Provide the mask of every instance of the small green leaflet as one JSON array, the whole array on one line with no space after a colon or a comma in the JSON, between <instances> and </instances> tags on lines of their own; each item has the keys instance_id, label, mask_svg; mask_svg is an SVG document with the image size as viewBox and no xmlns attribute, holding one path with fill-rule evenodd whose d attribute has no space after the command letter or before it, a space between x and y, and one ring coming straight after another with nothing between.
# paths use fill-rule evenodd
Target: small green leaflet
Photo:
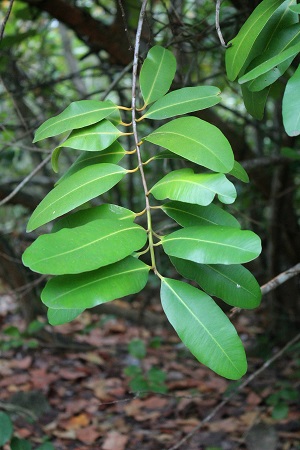
<instances>
[{"instance_id":1,"label":"small green leaflet","mask_svg":"<svg viewBox=\"0 0 300 450\"><path fill-rule=\"evenodd\" d=\"M83 309L90 308L109 301L139 292L143 289L147 282L150 267L134 257L130 256L116 263L91 272L87 272L77 275L64 275L52 278L46 285L41 295L42 300L49 308L60 309L74 309L74 307Z\"/></svg>"},{"instance_id":2,"label":"small green leaflet","mask_svg":"<svg viewBox=\"0 0 300 450\"><path fill-rule=\"evenodd\" d=\"M220 201L226 204L230 204L234 202L236 197L236 191L234 185L226 178L224 174L195 174L192 169L179 169L168 174L164 177L151 188L150 193L158 200L169 198L173 200L206 206L212 202L216 194L217 194Z\"/></svg>"},{"instance_id":3,"label":"small green leaflet","mask_svg":"<svg viewBox=\"0 0 300 450\"><path fill-rule=\"evenodd\" d=\"M231 170L229 174L233 176L243 182L247 183L249 182L249 178L247 173L241 164L236 161L234 161L234 165L232 170Z\"/></svg>"},{"instance_id":4,"label":"small green leaflet","mask_svg":"<svg viewBox=\"0 0 300 450\"><path fill-rule=\"evenodd\" d=\"M27 225L27 231L31 231L49 222L107 191L121 180L127 172L125 168L112 164L93 164L95 165L85 167L59 183L42 201L37 207L33 213Z\"/></svg>"},{"instance_id":5,"label":"small green leaflet","mask_svg":"<svg viewBox=\"0 0 300 450\"><path fill-rule=\"evenodd\" d=\"M180 225L184 227L199 225L199 226L208 225L219 225L240 228L240 224L234 217L224 210L213 204L207 206L203 206L173 201L174 202L169 202L161 206L161 208L167 215L173 219Z\"/></svg>"},{"instance_id":6,"label":"small green leaflet","mask_svg":"<svg viewBox=\"0 0 300 450\"><path fill-rule=\"evenodd\" d=\"M233 168L234 160L232 149L227 139L218 128L196 117L186 117L176 119L162 126L149 135L143 138L145 140L167 149L187 159L188 160L217 172L228 172Z\"/></svg>"},{"instance_id":7,"label":"small green leaflet","mask_svg":"<svg viewBox=\"0 0 300 450\"><path fill-rule=\"evenodd\" d=\"M9 416L5 413L1 411L0 412L0 444L1 448L5 444L11 439L13 432L13 425L11 420Z\"/></svg>"},{"instance_id":8,"label":"small green leaflet","mask_svg":"<svg viewBox=\"0 0 300 450\"><path fill-rule=\"evenodd\" d=\"M107 120L103 120L96 124L86 127L82 129L73 131L67 139L61 143L58 147L67 147L79 150L90 151L100 151L105 149L111 145L118 137L120 137L123 133L116 128L112 123Z\"/></svg>"},{"instance_id":9,"label":"small green leaflet","mask_svg":"<svg viewBox=\"0 0 300 450\"><path fill-rule=\"evenodd\" d=\"M105 163L117 164L124 156L127 152L125 150L118 141L116 141L104 150L95 152L83 152L76 160L63 176L58 180L56 184L59 184L62 180L67 178L74 173L79 171L84 167L94 164Z\"/></svg>"},{"instance_id":10,"label":"small green leaflet","mask_svg":"<svg viewBox=\"0 0 300 450\"><path fill-rule=\"evenodd\" d=\"M235 380L241 378L245 373L247 369L247 363L244 349L235 329L227 317L223 312L208 295L194 287L180 281L174 280L167 278L163 278L161 285L161 299L163 308L168 319L182 341L199 361L207 366L218 374L229 379Z\"/></svg>"},{"instance_id":11,"label":"small green leaflet","mask_svg":"<svg viewBox=\"0 0 300 450\"><path fill-rule=\"evenodd\" d=\"M235 38L230 41L231 46L227 48L225 57L226 69L229 80L234 81L247 61L248 62L264 50L256 43L256 42L262 32L272 34L273 26L267 23L272 21L272 15L276 16L275 12L282 4L282 0L263 0L255 9L251 15L244 24ZM277 17L275 23L278 20Z\"/></svg>"},{"instance_id":12,"label":"small green leaflet","mask_svg":"<svg viewBox=\"0 0 300 450\"><path fill-rule=\"evenodd\" d=\"M68 214L54 224L51 232L56 232L63 228L72 228L84 225L85 224L94 220L102 219L109 220L128 220L132 222L135 218L136 214L128 209L121 207L117 205L109 204L103 204L98 206L85 209L78 211L72 214Z\"/></svg>"},{"instance_id":13,"label":"small green leaflet","mask_svg":"<svg viewBox=\"0 0 300 450\"><path fill-rule=\"evenodd\" d=\"M279 53L300 41L300 24L297 23L289 27L283 29L274 37L265 51L251 62L250 66L246 70L252 69L262 63L279 54ZM260 91L275 82L289 67L293 59L293 57L276 66L268 72L247 83L247 86L250 91Z\"/></svg>"},{"instance_id":14,"label":"small green leaflet","mask_svg":"<svg viewBox=\"0 0 300 450\"><path fill-rule=\"evenodd\" d=\"M206 291L209 295L215 296L223 300L228 304L235 307L251 309L259 306L262 294L260 287L253 275L247 269L242 266L237 264L231 265L216 264L212 265L200 264L174 257L170 258L176 269L183 277L197 282L202 289Z\"/></svg>"},{"instance_id":15,"label":"small green leaflet","mask_svg":"<svg viewBox=\"0 0 300 450\"><path fill-rule=\"evenodd\" d=\"M156 119L154 120L170 118L177 115L181 115L207 108L215 105L221 101L219 88L212 86L199 86L197 87L186 87L169 93L155 102L141 118Z\"/></svg>"},{"instance_id":16,"label":"small green leaflet","mask_svg":"<svg viewBox=\"0 0 300 450\"><path fill-rule=\"evenodd\" d=\"M153 46L150 50L142 66L139 79L141 92L143 97L145 106L157 100L166 94L170 87L176 72L176 60L173 54L168 50L160 46Z\"/></svg>"},{"instance_id":17,"label":"small green leaflet","mask_svg":"<svg viewBox=\"0 0 300 450\"><path fill-rule=\"evenodd\" d=\"M266 73L290 58L295 58L300 51L300 41L298 43L284 50L277 55L262 63L242 76L238 81L241 84L248 82Z\"/></svg>"},{"instance_id":18,"label":"small green leaflet","mask_svg":"<svg viewBox=\"0 0 300 450\"><path fill-rule=\"evenodd\" d=\"M243 98L244 103L247 110L255 119L261 120L264 115L264 111L267 99L270 90L270 86L258 92L252 92L248 90L247 84L243 84L241 87Z\"/></svg>"},{"instance_id":19,"label":"small green leaflet","mask_svg":"<svg viewBox=\"0 0 300 450\"><path fill-rule=\"evenodd\" d=\"M56 116L49 119L41 125L35 133L35 137L33 142L37 142L46 138L58 135L67 131L88 126L98 122L107 117L118 108L113 102L108 101L82 100L80 101L71 103L63 112Z\"/></svg>"},{"instance_id":20,"label":"small green leaflet","mask_svg":"<svg viewBox=\"0 0 300 450\"><path fill-rule=\"evenodd\" d=\"M23 264L32 270L41 273L54 275L69 274L74 274L94 270L100 267L108 265L118 261L124 258L145 245L147 238L147 234L145 229L138 225L128 221L98 219L74 228L64 228L54 233L39 236L25 251L23 255Z\"/></svg>"},{"instance_id":21,"label":"small green leaflet","mask_svg":"<svg viewBox=\"0 0 300 450\"><path fill-rule=\"evenodd\" d=\"M261 245L259 237L251 231L234 228L217 226L192 226L174 232L161 238L162 244L165 252L169 255L203 264L239 264L248 262L256 258L261 253Z\"/></svg>"},{"instance_id":22,"label":"small green leaflet","mask_svg":"<svg viewBox=\"0 0 300 450\"><path fill-rule=\"evenodd\" d=\"M300 64L297 69L293 75L287 83L284 94L283 99L282 108L283 122L286 133L290 136L298 136L300 133L300 98L298 93L300 92Z\"/></svg>"},{"instance_id":23,"label":"small green leaflet","mask_svg":"<svg viewBox=\"0 0 300 450\"><path fill-rule=\"evenodd\" d=\"M49 308L47 312L47 315L49 323L53 326L55 326L63 324L70 322L80 315L84 310L85 309L59 309Z\"/></svg>"}]
</instances>

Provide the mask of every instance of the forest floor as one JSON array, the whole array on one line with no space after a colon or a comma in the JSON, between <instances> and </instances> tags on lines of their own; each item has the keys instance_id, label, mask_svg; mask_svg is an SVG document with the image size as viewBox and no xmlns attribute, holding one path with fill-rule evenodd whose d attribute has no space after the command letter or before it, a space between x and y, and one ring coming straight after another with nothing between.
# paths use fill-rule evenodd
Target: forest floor
<instances>
[{"instance_id":1,"label":"forest floor","mask_svg":"<svg viewBox=\"0 0 300 450\"><path fill-rule=\"evenodd\" d=\"M86 313L69 324L53 328L47 325L34 336L24 332L24 323L12 299L7 296L0 299L0 409L11 415L14 426L14 435L30 441L33 449L46 441L51 442L56 450L168 450L233 450L237 449L264 450L300 450L299 376L300 372L300 349L294 346L245 386L223 379L196 361L180 342L173 331L156 326L145 328L115 317ZM246 347L249 367L246 377L252 374L281 347L273 348L264 340L264 331L257 323L257 313L247 311L234 317L233 321ZM215 408L225 399L223 406L217 412ZM9 444L5 444L3 450L10 450ZM214 416L207 420L212 411Z\"/></svg>"}]
</instances>

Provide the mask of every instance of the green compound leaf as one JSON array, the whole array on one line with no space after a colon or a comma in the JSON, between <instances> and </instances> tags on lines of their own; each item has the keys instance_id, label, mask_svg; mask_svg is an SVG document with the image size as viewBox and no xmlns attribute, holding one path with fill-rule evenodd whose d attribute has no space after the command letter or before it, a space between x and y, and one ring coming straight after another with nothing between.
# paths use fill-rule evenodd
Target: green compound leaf
<instances>
[{"instance_id":1,"label":"green compound leaf","mask_svg":"<svg viewBox=\"0 0 300 450\"><path fill-rule=\"evenodd\" d=\"M228 172L233 168L234 160L232 149L228 141L221 131L216 127L196 117L186 117L174 120L162 126L143 139L157 145L167 149L176 154L180 155L188 160L217 172Z\"/></svg>"},{"instance_id":2,"label":"green compound leaf","mask_svg":"<svg viewBox=\"0 0 300 450\"><path fill-rule=\"evenodd\" d=\"M300 98L298 94L300 90L300 65L289 80L286 86L283 98L282 108L283 122L286 133L290 136L298 136L300 133Z\"/></svg>"},{"instance_id":3,"label":"green compound leaf","mask_svg":"<svg viewBox=\"0 0 300 450\"><path fill-rule=\"evenodd\" d=\"M169 202L161 206L161 208L167 215L173 219L180 225L184 227L210 225L219 225L240 228L240 224L234 217L224 210L213 204L206 206L202 206L173 201L174 202Z\"/></svg>"},{"instance_id":4,"label":"green compound leaf","mask_svg":"<svg viewBox=\"0 0 300 450\"><path fill-rule=\"evenodd\" d=\"M107 120L102 120L101 122L84 128L82 129L73 131L67 139L58 146L61 147L67 147L79 150L90 151L100 151L105 149L111 145L115 140L123 134L112 123Z\"/></svg>"},{"instance_id":5,"label":"green compound leaf","mask_svg":"<svg viewBox=\"0 0 300 450\"><path fill-rule=\"evenodd\" d=\"M227 75L231 81L235 80L238 75L241 71L245 64L249 64L252 59L263 52L265 44L270 38L271 36L275 35L275 31L279 32L279 25L281 21L281 17L286 14L287 5L293 2L290 0L283 2L280 0L263 0L255 9L248 19L244 24L235 38L230 41L231 46L227 48L225 58Z\"/></svg>"},{"instance_id":6,"label":"green compound leaf","mask_svg":"<svg viewBox=\"0 0 300 450\"><path fill-rule=\"evenodd\" d=\"M35 137L33 142L37 142L46 138L58 135L67 131L88 126L98 122L107 117L118 108L113 102L108 101L82 100L80 101L71 103L63 112L56 116L49 119L41 125L35 133Z\"/></svg>"},{"instance_id":7,"label":"green compound leaf","mask_svg":"<svg viewBox=\"0 0 300 450\"><path fill-rule=\"evenodd\" d=\"M233 176L243 182L247 183L249 182L249 178L247 173L241 164L236 161L234 161L234 165L232 170L231 170L229 174Z\"/></svg>"},{"instance_id":8,"label":"green compound leaf","mask_svg":"<svg viewBox=\"0 0 300 450\"><path fill-rule=\"evenodd\" d=\"M257 92L252 92L248 90L247 84L243 84L241 87L244 103L247 110L255 119L261 120L264 115L264 111L267 99L270 89L270 87L264 89L264 90Z\"/></svg>"},{"instance_id":9,"label":"green compound leaf","mask_svg":"<svg viewBox=\"0 0 300 450\"><path fill-rule=\"evenodd\" d=\"M134 257L130 256L125 259L109 266L104 267L97 270L76 275L66 275L55 277L47 283L41 295L42 300L49 308L60 309L74 309L74 307L83 309L90 308L109 301L139 292L143 289L147 282L150 267Z\"/></svg>"},{"instance_id":10,"label":"green compound leaf","mask_svg":"<svg viewBox=\"0 0 300 450\"><path fill-rule=\"evenodd\" d=\"M9 416L5 413L1 411L0 412L0 445L2 446L8 442L11 438L13 433L13 425L11 420Z\"/></svg>"},{"instance_id":11,"label":"green compound leaf","mask_svg":"<svg viewBox=\"0 0 300 450\"><path fill-rule=\"evenodd\" d=\"M282 63L290 59L289 65L296 56L300 51L300 41L298 43L289 47L281 52L277 55L260 64L253 69L248 72L240 78L239 78L238 82L241 84L248 82L272 70Z\"/></svg>"},{"instance_id":12,"label":"green compound leaf","mask_svg":"<svg viewBox=\"0 0 300 450\"><path fill-rule=\"evenodd\" d=\"M85 309L59 309L49 308L47 312L47 315L49 323L53 326L55 326L63 324L70 322L80 315Z\"/></svg>"},{"instance_id":13,"label":"green compound leaf","mask_svg":"<svg viewBox=\"0 0 300 450\"><path fill-rule=\"evenodd\" d=\"M269 60L270 58L279 54L279 53L300 41L300 24L297 23L289 27L282 29L279 33L275 35L265 51L251 62L249 69L252 69L262 63ZM275 66L269 71L249 82L247 86L250 91L260 91L274 83L289 67L294 57L288 59L281 64Z\"/></svg>"},{"instance_id":14,"label":"green compound leaf","mask_svg":"<svg viewBox=\"0 0 300 450\"><path fill-rule=\"evenodd\" d=\"M121 207L117 205L109 204L102 204L102 205L81 210L76 212L72 214L67 215L54 224L51 232L56 232L63 228L73 228L84 225L89 222L100 219L111 220L127 220L133 222L136 216L136 214L128 209Z\"/></svg>"},{"instance_id":15,"label":"green compound leaf","mask_svg":"<svg viewBox=\"0 0 300 450\"><path fill-rule=\"evenodd\" d=\"M184 202L206 206L212 202L216 194L217 194L220 201L226 204L234 203L236 196L236 191L234 185L222 174L194 174L193 169L181 169L169 173L153 186L150 192L157 200L161 200L167 198Z\"/></svg>"},{"instance_id":16,"label":"green compound leaf","mask_svg":"<svg viewBox=\"0 0 300 450\"><path fill-rule=\"evenodd\" d=\"M170 118L174 116L181 115L207 108L215 105L221 101L219 88L211 86L200 86L198 87L189 87L176 90L167 94L162 98L156 101L141 118L156 119L154 120Z\"/></svg>"},{"instance_id":17,"label":"green compound leaf","mask_svg":"<svg viewBox=\"0 0 300 450\"><path fill-rule=\"evenodd\" d=\"M185 260L178 258L172 257L170 258L176 269L183 277L197 282L202 289L206 291L210 295L215 296L221 299L231 306L249 309L256 308L260 303L262 294L260 287L253 275L247 269L242 266L237 264L233 265L222 265L218 264L212 265L200 264L190 261Z\"/></svg>"},{"instance_id":18,"label":"green compound leaf","mask_svg":"<svg viewBox=\"0 0 300 450\"><path fill-rule=\"evenodd\" d=\"M126 221L122 221L98 219L75 228L63 228L55 233L39 236L33 244L27 248L23 255L23 263L32 270L40 273L56 275L67 274L74 274L94 270L100 267L108 265L118 261L128 256L133 252L140 249L145 243L147 239L147 234L145 229L136 224Z\"/></svg>"},{"instance_id":19,"label":"green compound leaf","mask_svg":"<svg viewBox=\"0 0 300 450\"><path fill-rule=\"evenodd\" d=\"M160 46L153 46L150 50L142 66L140 74L140 87L145 106L157 100L166 94L170 87L176 72L176 60L173 54L168 50Z\"/></svg>"},{"instance_id":20,"label":"green compound leaf","mask_svg":"<svg viewBox=\"0 0 300 450\"><path fill-rule=\"evenodd\" d=\"M166 236L161 239L164 250L169 256L173 256L203 264L239 264L248 262L256 258L261 253L261 245L259 237L251 231L228 227L212 226L193 226L176 231Z\"/></svg>"},{"instance_id":21,"label":"green compound leaf","mask_svg":"<svg viewBox=\"0 0 300 450\"><path fill-rule=\"evenodd\" d=\"M123 158L126 153L125 149L121 145L118 141L116 141L104 150L90 153L91 152L83 152L76 160L64 175L58 180L56 184L58 184L63 180L69 177L69 176L85 167L93 164L106 163L116 164Z\"/></svg>"},{"instance_id":22,"label":"green compound leaf","mask_svg":"<svg viewBox=\"0 0 300 450\"><path fill-rule=\"evenodd\" d=\"M163 308L168 319L183 342L197 359L221 376L235 380L241 378L245 373L247 369L247 363L243 346L239 338L235 329L227 317L208 295L194 287L180 281L164 278L163 277L161 285L161 299Z\"/></svg>"},{"instance_id":23,"label":"green compound leaf","mask_svg":"<svg viewBox=\"0 0 300 450\"><path fill-rule=\"evenodd\" d=\"M33 213L27 225L27 231L31 231L47 223L64 214L107 191L121 180L127 172L125 168L112 164L93 164L95 165L85 167L59 183L42 201L37 207Z\"/></svg>"}]
</instances>

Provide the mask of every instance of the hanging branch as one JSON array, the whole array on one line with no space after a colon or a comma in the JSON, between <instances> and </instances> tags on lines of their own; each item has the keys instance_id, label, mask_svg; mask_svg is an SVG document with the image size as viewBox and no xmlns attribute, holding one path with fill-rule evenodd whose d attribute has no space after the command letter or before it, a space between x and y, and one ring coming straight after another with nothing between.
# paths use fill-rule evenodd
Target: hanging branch
<instances>
[{"instance_id":1,"label":"hanging branch","mask_svg":"<svg viewBox=\"0 0 300 450\"><path fill-rule=\"evenodd\" d=\"M233 392L215 407L195 428L176 444L167 450L177 450L191 438L196 433L202 428L204 424L208 422L231 400L248 385L259 375L264 371L274 362L279 358L294 344L300 339L300 333L292 339L280 350L272 357L265 362L260 368L246 378L244 382Z\"/></svg>"},{"instance_id":2,"label":"hanging branch","mask_svg":"<svg viewBox=\"0 0 300 450\"><path fill-rule=\"evenodd\" d=\"M216 0L216 16L215 20L216 30L222 47L226 48L230 47L231 44L228 45L226 44L221 31L220 26L220 22L219 20L220 16L220 12L221 0Z\"/></svg>"}]
</instances>

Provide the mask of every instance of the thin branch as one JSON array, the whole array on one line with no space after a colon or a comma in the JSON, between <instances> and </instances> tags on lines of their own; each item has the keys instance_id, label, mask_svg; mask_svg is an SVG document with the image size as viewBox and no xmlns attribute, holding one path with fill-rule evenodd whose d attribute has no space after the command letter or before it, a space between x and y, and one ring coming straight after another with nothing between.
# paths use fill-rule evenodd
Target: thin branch
<instances>
[{"instance_id":1,"label":"thin branch","mask_svg":"<svg viewBox=\"0 0 300 450\"><path fill-rule=\"evenodd\" d=\"M268 282L261 287L262 296L263 295L264 295L275 289L282 284L286 282L286 281L300 273L300 263L299 263L287 270L278 275Z\"/></svg>"},{"instance_id":2,"label":"thin branch","mask_svg":"<svg viewBox=\"0 0 300 450\"><path fill-rule=\"evenodd\" d=\"M10 0L9 6L1 26L0 33L0 41L2 40L4 33L7 21L8 21L13 6L14 0Z\"/></svg>"},{"instance_id":3,"label":"thin branch","mask_svg":"<svg viewBox=\"0 0 300 450\"><path fill-rule=\"evenodd\" d=\"M0 202L0 206L2 206L7 203L25 186L37 172L41 170L51 159L51 154L50 154L39 164L38 165L33 171L22 180L22 182L18 184L14 190L7 196L2 200Z\"/></svg>"},{"instance_id":4,"label":"thin branch","mask_svg":"<svg viewBox=\"0 0 300 450\"><path fill-rule=\"evenodd\" d=\"M221 31L219 17L220 19L220 12L221 0L216 0L216 13L215 24L217 33L222 47L226 48L230 47L231 44L228 45L226 44Z\"/></svg>"},{"instance_id":5,"label":"thin branch","mask_svg":"<svg viewBox=\"0 0 300 450\"><path fill-rule=\"evenodd\" d=\"M240 392L248 385L259 375L264 371L274 362L279 358L294 344L300 339L300 333L292 339L280 350L272 357L265 362L261 367L245 379L245 381L240 385L237 388L234 392L216 406L196 427L182 439L176 444L167 450L176 450L180 448L184 444L196 433L202 428L204 424L208 422L234 397Z\"/></svg>"}]
</instances>

